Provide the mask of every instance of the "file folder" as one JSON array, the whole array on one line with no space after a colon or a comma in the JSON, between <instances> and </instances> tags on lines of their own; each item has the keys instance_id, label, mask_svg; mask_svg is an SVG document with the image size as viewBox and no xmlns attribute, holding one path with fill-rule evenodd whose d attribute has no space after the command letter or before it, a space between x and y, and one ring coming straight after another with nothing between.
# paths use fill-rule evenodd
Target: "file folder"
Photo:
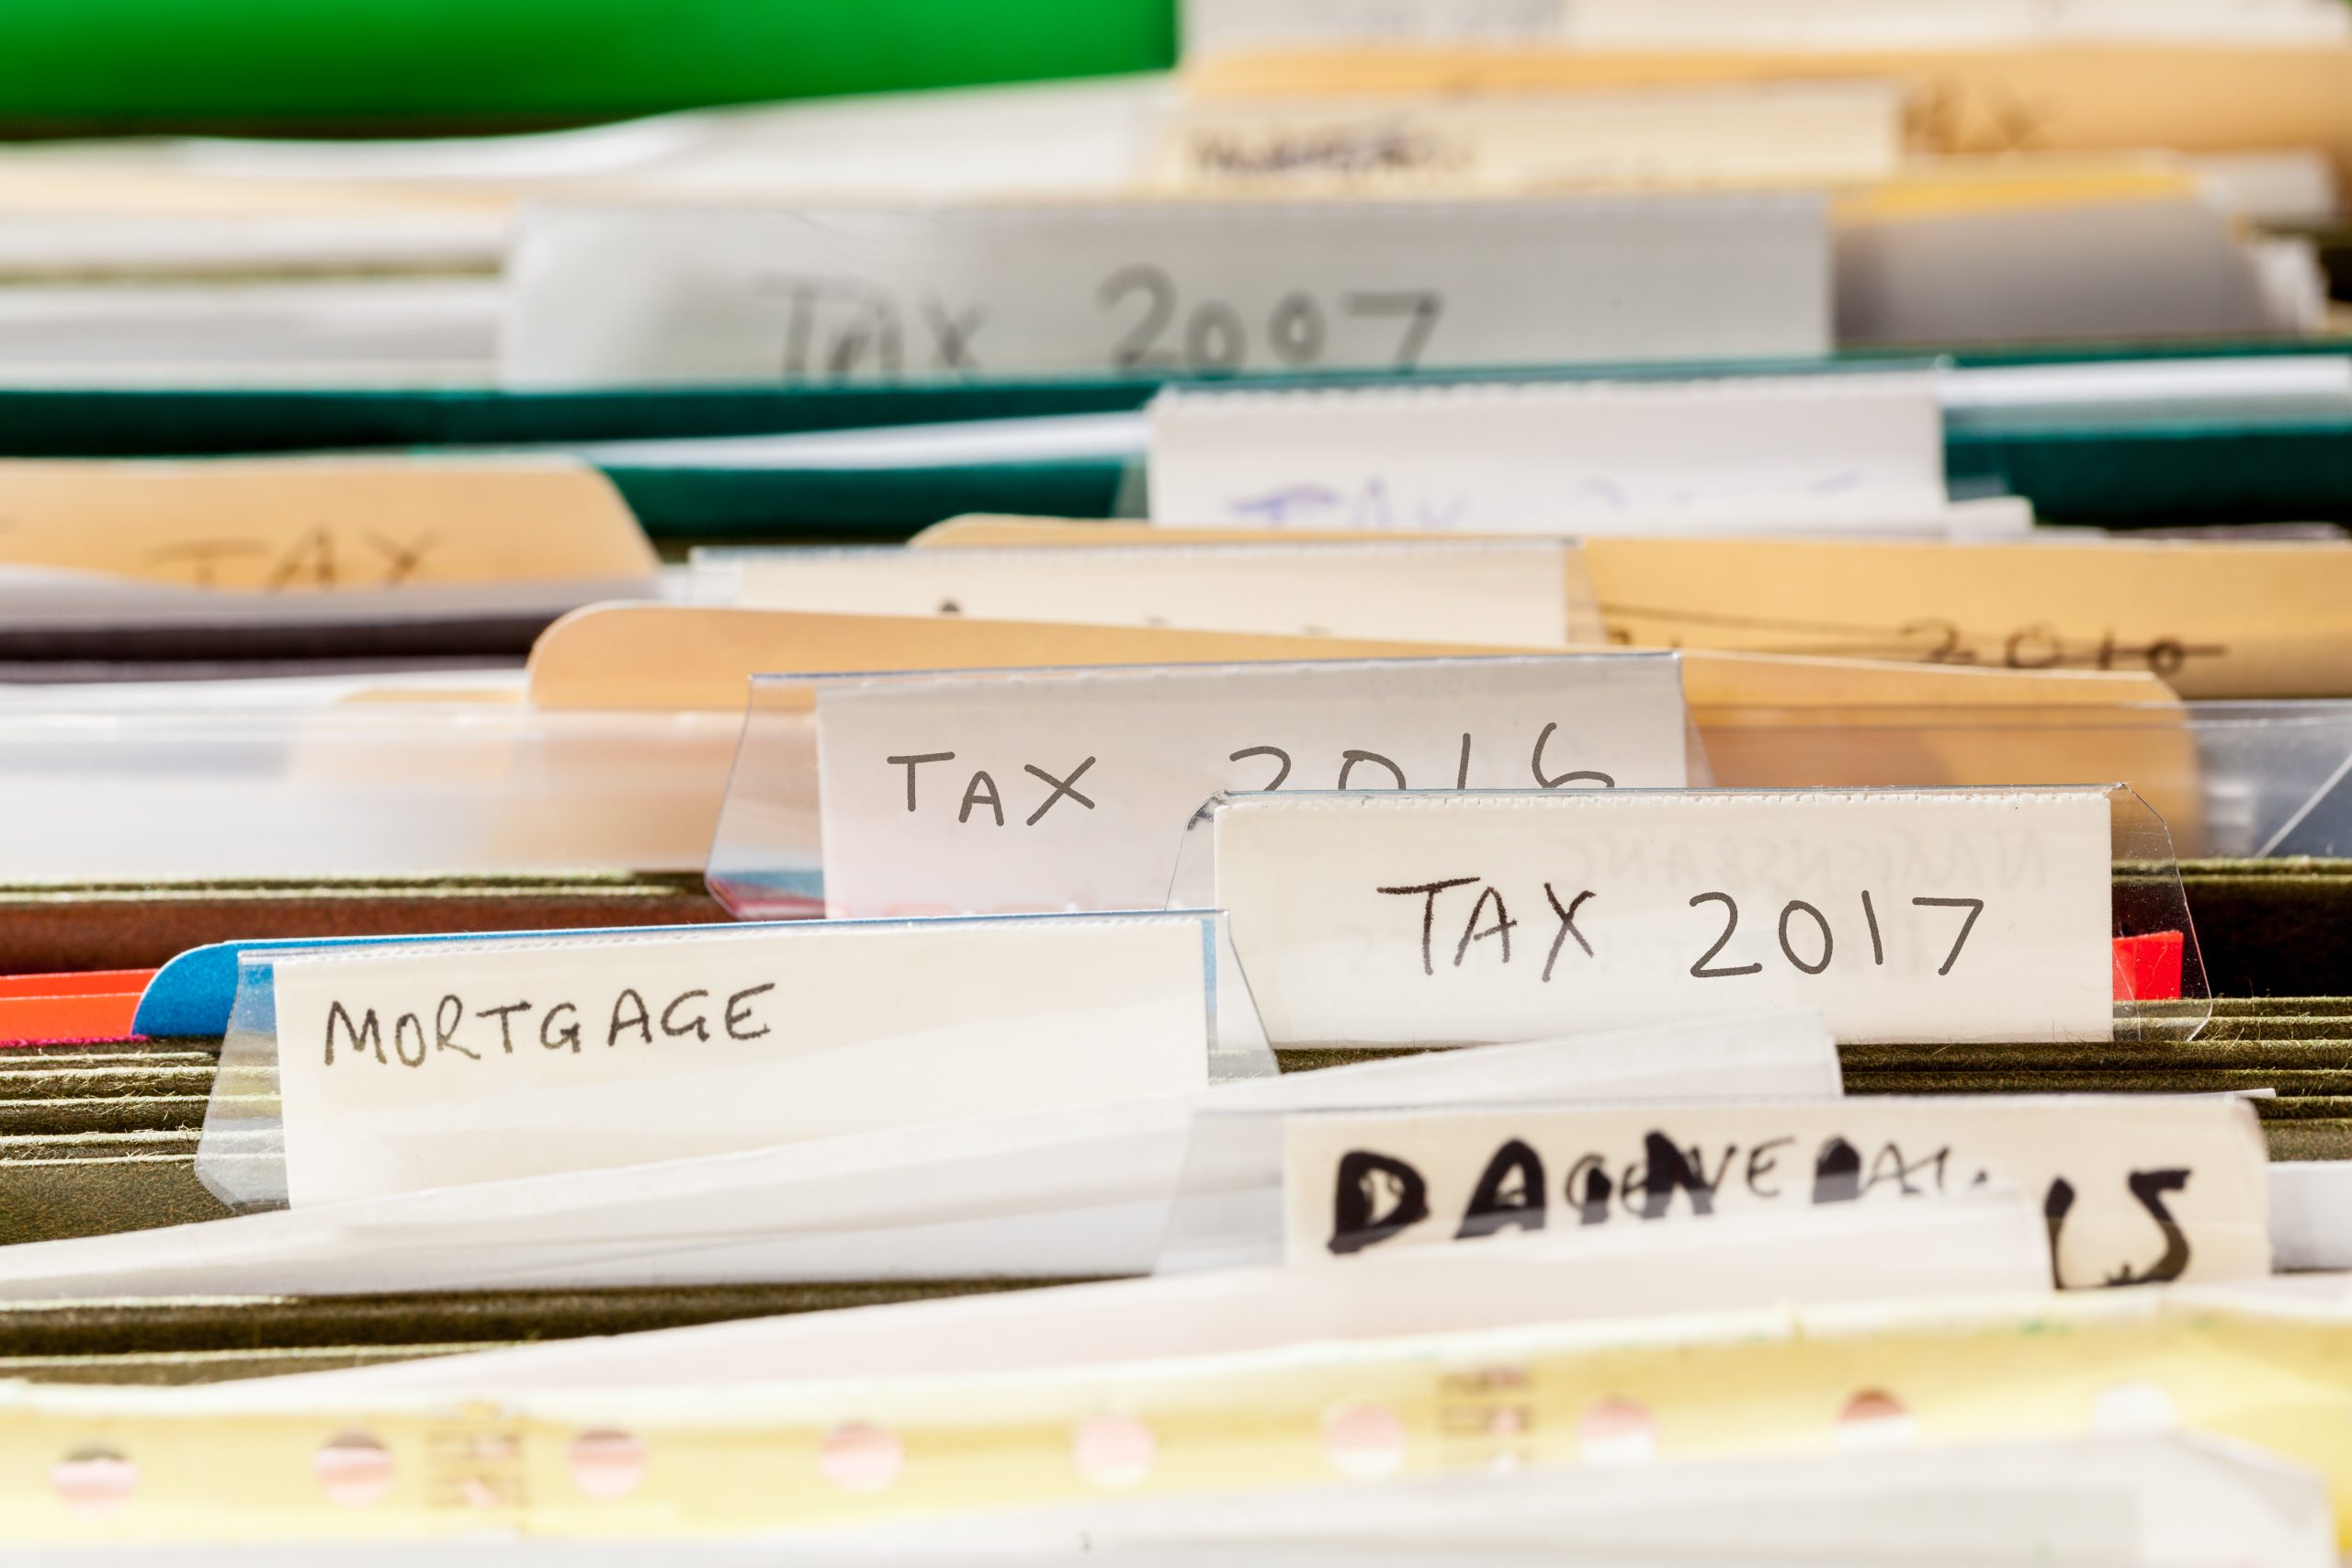
<instances>
[{"instance_id":1,"label":"file folder","mask_svg":"<svg viewBox=\"0 0 2352 1568\"><path fill-rule=\"evenodd\" d=\"M1159 69L1172 60L1174 20L1167 6L1125 1L1106 6L1030 2L986 15L908 0L846 30L816 12L731 4L703 5L683 17L619 0L560 20L581 30L551 48L552 15L378 5L326 18L263 0L187 17L131 0L119 0L63 25L25 26L4 51L15 62L5 87L18 127L50 134L126 128L426 134L437 131L531 129L666 109L797 96Z\"/></svg>"}]
</instances>

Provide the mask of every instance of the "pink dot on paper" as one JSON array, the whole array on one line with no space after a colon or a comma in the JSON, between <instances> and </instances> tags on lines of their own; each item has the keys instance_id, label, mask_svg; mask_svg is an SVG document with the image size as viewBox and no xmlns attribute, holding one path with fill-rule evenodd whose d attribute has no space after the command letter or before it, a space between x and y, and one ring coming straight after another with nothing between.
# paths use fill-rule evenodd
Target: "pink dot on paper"
<instances>
[{"instance_id":1,"label":"pink dot on paper","mask_svg":"<svg viewBox=\"0 0 2352 1568\"><path fill-rule=\"evenodd\" d=\"M856 1494L872 1494L887 1490L896 1482L904 1465L903 1445L898 1437L885 1428L864 1423L848 1423L830 1430L820 1444L820 1472L828 1482L842 1491Z\"/></svg>"},{"instance_id":2,"label":"pink dot on paper","mask_svg":"<svg viewBox=\"0 0 2352 1568\"><path fill-rule=\"evenodd\" d=\"M1883 1390L1866 1389L1851 1396L1837 1418L1839 1441L1847 1447L1899 1447L1911 1441L1917 1433L1917 1421L1897 1398Z\"/></svg>"},{"instance_id":3,"label":"pink dot on paper","mask_svg":"<svg viewBox=\"0 0 2352 1568\"><path fill-rule=\"evenodd\" d=\"M1148 1475L1156 1458L1157 1442L1149 1428L1136 1417L1119 1414L1102 1414L1083 1421L1073 1434L1072 1457L1079 1472L1091 1484L1107 1489L1122 1489L1141 1483Z\"/></svg>"},{"instance_id":4,"label":"pink dot on paper","mask_svg":"<svg viewBox=\"0 0 2352 1568\"><path fill-rule=\"evenodd\" d=\"M68 1510L85 1517L98 1517L112 1514L126 1505L136 1491L138 1476L135 1463L118 1451L96 1446L76 1450L51 1468L51 1485Z\"/></svg>"},{"instance_id":5,"label":"pink dot on paper","mask_svg":"<svg viewBox=\"0 0 2352 1568\"><path fill-rule=\"evenodd\" d=\"M1323 1432L1327 1459L1334 1472L1351 1480L1373 1481L1396 1472L1404 1463L1408 1441L1406 1425L1394 1411L1384 1405L1368 1402L1350 1402L1332 1406L1324 1418Z\"/></svg>"},{"instance_id":6,"label":"pink dot on paper","mask_svg":"<svg viewBox=\"0 0 2352 1568\"><path fill-rule=\"evenodd\" d=\"M394 1483L394 1466L391 1455L380 1442L366 1432L345 1431L330 1438L313 1456L313 1472L327 1499L340 1507L356 1508L372 1506L389 1495Z\"/></svg>"},{"instance_id":7,"label":"pink dot on paper","mask_svg":"<svg viewBox=\"0 0 2352 1568\"><path fill-rule=\"evenodd\" d=\"M1587 1462L1599 1464L1647 1462L1655 1458L1657 1447L1656 1419L1648 1408L1638 1402L1617 1396L1606 1396L1590 1406L1579 1420L1577 1429L1579 1457Z\"/></svg>"},{"instance_id":8,"label":"pink dot on paper","mask_svg":"<svg viewBox=\"0 0 2352 1568\"><path fill-rule=\"evenodd\" d=\"M598 1429L581 1433L572 1440L568 1452L569 1469L574 1486L583 1496L603 1501L629 1495L640 1486L646 1474L647 1456L644 1445L628 1432L613 1429Z\"/></svg>"}]
</instances>

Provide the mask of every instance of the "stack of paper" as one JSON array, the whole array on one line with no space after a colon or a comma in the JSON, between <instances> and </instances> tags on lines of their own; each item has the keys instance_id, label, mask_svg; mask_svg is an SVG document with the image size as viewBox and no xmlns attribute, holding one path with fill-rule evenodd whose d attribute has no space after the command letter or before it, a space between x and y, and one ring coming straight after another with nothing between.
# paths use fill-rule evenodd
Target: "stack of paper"
<instances>
[{"instance_id":1,"label":"stack of paper","mask_svg":"<svg viewBox=\"0 0 2352 1568\"><path fill-rule=\"evenodd\" d=\"M2336 0L1193 0L1167 75L780 105L447 141L100 141L0 148L0 1560L927 1562L2325 1564L2352 1539L2352 360L2326 269L2352 139L2352 24Z\"/></svg>"}]
</instances>

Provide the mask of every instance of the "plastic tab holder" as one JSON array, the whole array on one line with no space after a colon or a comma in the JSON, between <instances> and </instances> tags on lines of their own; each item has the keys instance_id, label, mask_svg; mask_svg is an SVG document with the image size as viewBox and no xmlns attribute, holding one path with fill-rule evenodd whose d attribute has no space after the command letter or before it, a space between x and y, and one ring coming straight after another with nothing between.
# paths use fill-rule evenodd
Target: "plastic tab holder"
<instances>
[{"instance_id":1,"label":"plastic tab holder","mask_svg":"<svg viewBox=\"0 0 2352 1568\"><path fill-rule=\"evenodd\" d=\"M1110 915L848 922L462 942L345 944L244 953L231 1027L197 1159L198 1178L232 1208L257 1209L729 1152L934 1122L1182 1090L1275 1071L1219 914L1174 911Z\"/></svg>"},{"instance_id":2,"label":"plastic tab holder","mask_svg":"<svg viewBox=\"0 0 2352 1568\"><path fill-rule=\"evenodd\" d=\"M1669 1247L1678 1225L1737 1226L1893 1204L1925 1209L1994 1189L2023 1192L2020 1220L2046 1222L2054 1284L2077 1287L2267 1278L2270 1271L2267 1161L2252 1105L2227 1096L2051 1095L1739 1099L1730 1094L1674 1100L1544 1099L1196 1114L1182 1194L1173 1208L1159 1272L1253 1266L1346 1267L1355 1258L1541 1235L1561 1248L1634 1232Z\"/></svg>"},{"instance_id":3,"label":"plastic tab holder","mask_svg":"<svg viewBox=\"0 0 2352 1568\"><path fill-rule=\"evenodd\" d=\"M175 692L117 703L74 694L0 709L0 861L12 883L145 885L265 878L350 878L690 870L701 864L740 720L730 713L541 712L506 701L347 703L323 706L217 705Z\"/></svg>"},{"instance_id":4,"label":"plastic tab holder","mask_svg":"<svg viewBox=\"0 0 2352 1568\"><path fill-rule=\"evenodd\" d=\"M1716 784L1745 788L2048 784L2125 782L2163 816L2180 858L2250 858L2352 853L2352 701L2199 702L2108 705L1825 707L1765 705L1693 708Z\"/></svg>"},{"instance_id":5,"label":"plastic tab holder","mask_svg":"<svg viewBox=\"0 0 2352 1568\"><path fill-rule=\"evenodd\" d=\"M2234 702L2081 706L1693 707L1689 778L1736 788L2003 787L2125 781L2163 818L2178 858L2352 854L2352 701ZM758 677L707 871L712 894L741 918L801 918L826 910L814 695L831 678ZM950 679L946 675L838 678L843 681Z\"/></svg>"},{"instance_id":6,"label":"plastic tab holder","mask_svg":"<svg viewBox=\"0 0 2352 1568\"><path fill-rule=\"evenodd\" d=\"M973 671L821 678L759 676L706 877L715 897L741 918L874 917L1159 908L1186 822L1209 795L1229 789L1507 787L1539 780L1555 788L1678 787L1707 777L1684 705L1678 656L1658 651Z\"/></svg>"},{"instance_id":7,"label":"plastic tab holder","mask_svg":"<svg viewBox=\"0 0 2352 1568\"><path fill-rule=\"evenodd\" d=\"M1193 820L1170 897L1225 908L1271 1043L1278 1049L1410 1049L1532 1038L1781 1006L1818 1007L1841 1043L2171 1040L2193 1036L2211 1010L2195 934L2164 821L2128 788L1495 792L1221 796Z\"/></svg>"}]
</instances>

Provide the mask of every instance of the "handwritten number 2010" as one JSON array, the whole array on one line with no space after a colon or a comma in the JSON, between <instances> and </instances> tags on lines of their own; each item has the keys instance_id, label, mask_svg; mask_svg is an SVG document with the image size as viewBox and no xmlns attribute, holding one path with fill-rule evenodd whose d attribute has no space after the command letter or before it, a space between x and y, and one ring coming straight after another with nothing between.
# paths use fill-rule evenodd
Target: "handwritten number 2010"
<instances>
[{"instance_id":1,"label":"handwritten number 2010","mask_svg":"<svg viewBox=\"0 0 2352 1568\"><path fill-rule=\"evenodd\" d=\"M1105 310L1124 310L1131 299L1141 299L1142 310L1114 349L1114 363L1121 368L1176 367L1226 370L1240 367L1249 357L1250 333L1242 315L1230 304L1208 299L1183 312L1176 280L1164 269L1151 265L1135 265L1114 271L1098 289L1098 301ZM1430 290L1348 293L1341 299L1342 313L1359 319L1400 321L1403 331L1390 363L1397 369L1416 367L1442 312L1442 297ZM1275 358L1288 367L1306 367L1322 362L1329 337L1324 308L1310 295L1300 290L1284 296L1274 307L1266 324L1266 340ZM1182 316L1176 337L1182 355L1161 345Z\"/></svg>"},{"instance_id":2,"label":"handwritten number 2010","mask_svg":"<svg viewBox=\"0 0 2352 1568\"><path fill-rule=\"evenodd\" d=\"M1827 917L1815 905L1794 898L1782 906L1778 921L1778 943L1787 963L1807 976L1818 976L1827 970L1836 953L1835 936ZM1693 909L1711 903L1723 906L1724 925L1712 945L1690 966L1689 973L1695 978L1729 978L1760 974L1763 963L1716 966L1713 962L1734 940L1739 921L1739 909L1734 896L1721 891L1699 894L1688 901ZM1951 948L1938 970L1939 976L1950 975L1984 908L1984 899L1921 897L1910 900L1915 907L1963 909L1967 911ZM1868 891L1860 895L1861 908L1869 930L1873 964L1884 964L1883 946L1875 910ZM1799 943L1792 940L1792 921L1809 921L1818 933L1818 955L1810 960L1801 955Z\"/></svg>"}]
</instances>

